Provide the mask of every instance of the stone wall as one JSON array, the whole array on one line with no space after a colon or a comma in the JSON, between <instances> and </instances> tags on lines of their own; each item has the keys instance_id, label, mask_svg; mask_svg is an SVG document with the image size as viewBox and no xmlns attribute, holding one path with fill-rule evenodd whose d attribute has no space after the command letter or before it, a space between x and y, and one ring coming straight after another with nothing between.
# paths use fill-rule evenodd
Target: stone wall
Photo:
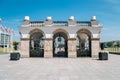
<instances>
[{"instance_id":1,"label":"stone wall","mask_svg":"<svg viewBox=\"0 0 120 80\"><path fill-rule=\"evenodd\" d=\"M69 39L68 42L68 57L76 58L75 57L77 56L76 51L76 39Z\"/></svg>"},{"instance_id":2,"label":"stone wall","mask_svg":"<svg viewBox=\"0 0 120 80\"><path fill-rule=\"evenodd\" d=\"M52 39L45 39L44 44L44 57L49 58L53 57L53 43Z\"/></svg>"},{"instance_id":3,"label":"stone wall","mask_svg":"<svg viewBox=\"0 0 120 80\"><path fill-rule=\"evenodd\" d=\"M29 39L22 39L21 42L21 51L20 54L21 52L21 57L29 57Z\"/></svg>"},{"instance_id":4,"label":"stone wall","mask_svg":"<svg viewBox=\"0 0 120 80\"><path fill-rule=\"evenodd\" d=\"M91 42L91 48L92 54L92 58L98 58L98 55L100 50L100 46L99 43L100 45L99 39L92 39Z\"/></svg>"}]
</instances>

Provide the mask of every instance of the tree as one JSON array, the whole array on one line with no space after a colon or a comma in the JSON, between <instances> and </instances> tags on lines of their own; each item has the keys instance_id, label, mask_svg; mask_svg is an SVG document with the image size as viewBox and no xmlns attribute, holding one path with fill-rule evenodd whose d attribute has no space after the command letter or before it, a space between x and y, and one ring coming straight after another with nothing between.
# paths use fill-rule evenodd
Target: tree
<instances>
[{"instance_id":1,"label":"tree","mask_svg":"<svg viewBox=\"0 0 120 80\"><path fill-rule=\"evenodd\" d=\"M14 41L13 44L14 46L20 44L18 42Z\"/></svg>"},{"instance_id":2,"label":"tree","mask_svg":"<svg viewBox=\"0 0 120 80\"><path fill-rule=\"evenodd\" d=\"M107 42L107 47L112 47L113 46L113 42Z\"/></svg>"},{"instance_id":3,"label":"tree","mask_svg":"<svg viewBox=\"0 0 120 80\"><path fill-rule=\"evenodd\" d=\"M116 46L119 47L120 47L120 42L117 42Z\"/></svg>"},{"instance_id":4,"label":"tree","mask_svg":"<svg viewBox=\"0 0 120 80\"><path fill-rule=\"evenodd\" d=\"M17 46L19 43L15 41L14 40L13 45L15 50L17 50Z\"/></svg>"}]
</instances>

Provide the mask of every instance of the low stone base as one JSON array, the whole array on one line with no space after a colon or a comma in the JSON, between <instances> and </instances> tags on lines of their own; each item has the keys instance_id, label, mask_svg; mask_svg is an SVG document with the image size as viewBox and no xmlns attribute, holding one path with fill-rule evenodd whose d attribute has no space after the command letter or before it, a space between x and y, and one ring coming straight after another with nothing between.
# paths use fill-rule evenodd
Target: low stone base
<instances>
[{"instance_id":1,"label":"low stone base","mask_svg":"<svg viewBox=\"0 0 120 80\"><path fill-rule=\"evenodd\" d=\"M94 59L98 59L100 57L97 55L92 55L93 60Z\"/></svg>"},{"instance_id":2,"label":"low stone base","mask_svg":"<svg viewBox=\"0 0 120 80\"><path fill-rule=\"evenodd\" d=\"M70 54L69 53L68 58L76 58L77 57L76 54Z\"/></svg>"},{"instance_id":3,"label":"low stone base","mask_svg":"<svg viewBox=\"0 0 120 80\"><path fill-rule=\"evenodd\" d=\"M45 53L44 58L52 58L54 56L50 54L46 54Z\"/></svg>"}]
</instances>

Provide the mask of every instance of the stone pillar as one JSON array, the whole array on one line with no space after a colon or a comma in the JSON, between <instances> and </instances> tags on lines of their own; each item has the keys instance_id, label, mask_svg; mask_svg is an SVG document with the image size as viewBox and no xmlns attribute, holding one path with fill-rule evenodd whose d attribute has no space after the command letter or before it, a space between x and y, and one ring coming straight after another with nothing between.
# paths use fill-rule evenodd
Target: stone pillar
<instances>
[{"instance_id":1,"label":"stone pillar","mask_svg":"<svg viewBox=\"0 0 120 80\"><path fill-rule=\"evenodd\" d=\"M76 50L76 39L74 38L70 39L68 39L68 57L71 58L76 58L77 57Z\"/></svg>"},{"instance_id":2,"label":"stone pillar","mask_svg":"<svg viewBox=\"0 0 120 80\"><path fill-rule=\"evenodd\" d=\"M29 39L21 39L21 53L20 51L21 57L29 57L30 53L29 55Z\"/></svg>"},{"instance_id":3,"label":"stone pillar","mask_svg":"<svg viewBox=\"0 0 120 80\"><path fill-rule=\"evenodd\" d=\"M92 58L98 58L99 53L100 49L100 44L99 39L92 39L91 42L91 48L92 54Z\"/></svg>"},{"instance_id":4,"label":"stone pillar","mask_svg":"<svg viewBox=\"0 0 120 80\"><path fill-rule=\"evenodd\" d=\"M51 39L45 39L44 46L44 56L45 58L49 58L53 57L53 40Z\"/></svg>"}]
</instances>

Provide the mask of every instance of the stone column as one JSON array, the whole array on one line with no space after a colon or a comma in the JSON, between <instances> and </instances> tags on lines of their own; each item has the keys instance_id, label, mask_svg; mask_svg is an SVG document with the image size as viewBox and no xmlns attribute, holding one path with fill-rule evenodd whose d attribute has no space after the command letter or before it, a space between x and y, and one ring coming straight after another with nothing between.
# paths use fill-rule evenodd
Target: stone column
<instances>
[{"instance_id":1,"label":"stone column","mask_svg":"<svg viewBox=\"0 0 120 80\"><path fill-rule=\"evenodd\" d=\"M76 58L77 57L76 50L76 39L74 38L70 38L72 39L68 39L68 57L72 58Z\"/></svg>"},{"instance_id":2,"label":"stone column","mask_svg":"<svg viewBox=\"0 0 120 80\"><path fill-rule=\"evenodd\" d=\"M100 49L100 44L99 39L92 39L91 42L91 46L92 58L98 58L99 53Z\"/></svg>"},{"instance_id":3,"label":"stone column","mask_svg":"<svg viewBox=\"0 0 120 80\"><path fill-rule=\"evenodd\" d=\"M29 39L21 39L21 53L20 51L21 57L29 57L30 53L29 55Z\"/></svg>"},{"instance_id":4,"label":"stone column","mask_svg":"<svg viewBox=\"0 0 120 80\"><path fill-rule=\"evenodd\" d=\"M51 39L45 39L44 46L44 56L45 58L49 58L53 57L53 40Z\"/></svg>"}]
</instances>

